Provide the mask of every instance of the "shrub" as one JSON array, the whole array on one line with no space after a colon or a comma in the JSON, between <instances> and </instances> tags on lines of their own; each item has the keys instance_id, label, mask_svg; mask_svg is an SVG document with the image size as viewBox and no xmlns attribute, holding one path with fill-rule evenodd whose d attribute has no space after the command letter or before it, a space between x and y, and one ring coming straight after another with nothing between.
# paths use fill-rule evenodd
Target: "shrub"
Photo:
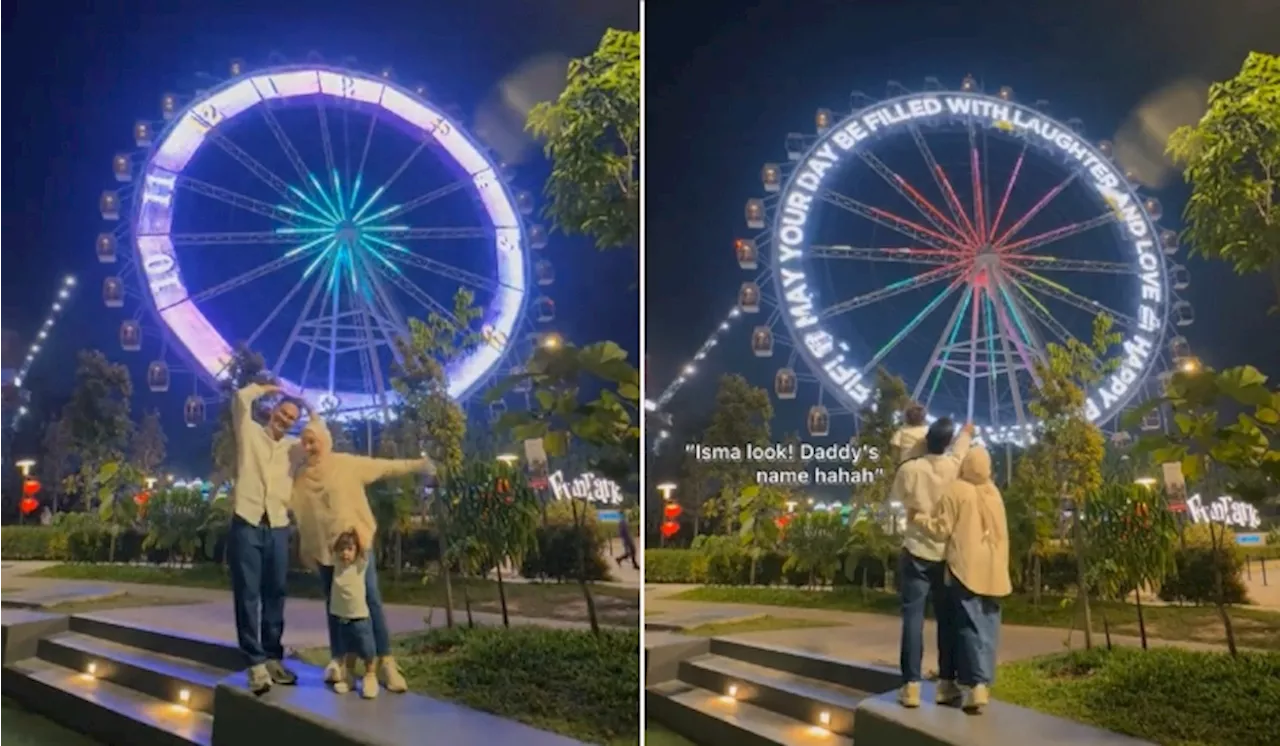
<instances>
[{"instance_id":1,"label":"shrub","mask_svg":"<svg viewBox=\"0 0 1280 746\"><path fill-rule=\"evenodd\" d=\"M694 549L647 549L644 553L646 582L748 586L750 575L750 559L746 552L737 546L734 537L699 537ZM882 589L886 587L887 571L891 568L886 560L865 557L854 561L848 555L840 555L841 568L851 561L857 562L849 572L839 571L831 580L834 586L861 585L863 573L867 575L867 588ZM787 556L774 552L761 555L756 571L756 585L784 585L794 587L805 587L809 581L808 573L797 570L788 571L784 569Z\"/></svg>"},{"instance_id":2,"label":"shrub","mask_svg":"<svg viewBox=\"0 0 1280 746\"><path fill-rule=\"evenodd\" d=\"M51 526L34 526L16 525L3 527L0 531L0 543L3 559L12 560L67 560L66 536Z\"/></svg>"}]
</instances>

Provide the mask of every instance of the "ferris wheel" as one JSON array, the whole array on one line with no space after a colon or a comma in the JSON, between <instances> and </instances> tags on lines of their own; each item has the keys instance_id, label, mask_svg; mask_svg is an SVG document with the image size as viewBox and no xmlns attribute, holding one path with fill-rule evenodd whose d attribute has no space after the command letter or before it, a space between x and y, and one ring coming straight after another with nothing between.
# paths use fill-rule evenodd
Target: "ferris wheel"
<instances>
[{"instance_id":1,"label":"ferris wheel","mask_svg":"<svg viewBox=\"0 0 1280 746\"><path fill-rule=\"evenodd\" d=\"M785 162L765 164L760 175L766 197L747 200L744 218L755 236L734 241L738 265L755 274L741 286L736 305L672 385L649 408L661 411L724 334L751 316L750 350L759 358L785 357L774 371L773 391L780 400L796 399L807 385L817 390L807 418L810 436L827 436L833 415L854 413L869 405L879 367L903 378L911 395L935 414L974 421L987 441L1025 442L1035 424L1027 406L1038 384L1035 362L1045 359L1047 343L1090 342L1093 320L1105 312L1122 335L1118 367L1087 394L1086 414L1099 425L1111 421L1142 391L1192 355L1186 340L1175 331L1194 322L1192 306L1177 294L1189 285L1188 269L1176 263L1177 233L1157 226L1162 212L1158 199L1140 194L1133 174L1114 164L1110 142L1092 144L1083 137L1080 120L1059 121L1048 114L1047 103L1019 104L1008 86L988 95L968 76L958 90L947 90L933 77L919 93L892 82L885 101L854 92L850 115L818 110L815 135L789 134ZM1142 423L1145 430L1162 427L1158 410Z\"/></svg>"},{"instance_id":2,"label":"ferris wheel","mask_svg":"<svg viewBox=\"0 0 1280 746\"><path fill-rule=\"evenodd\" d=\"M116 225L96 238L96 255L103 264L123 263L127 270L103 280L104 305L119 309L132 296L140 308L120 325L119 340L124 351L140 351L145 335L161 339L161 355L147 366L147 384L152 391L168 391L174 372L189 372L212 388L226 375L236 343L262 352L271 371L291 390L342 416L374 416L395 402L390 376L400 355L395 341L408 334L408 320L433 314L455 322L453 297L460 287L470 291L482 316L484 342L449 366L449 394L460 401L477 392L519 348L533 344L555 316L554 301L536 291L554 283L553 265L537 253L548 244L544 227L524 223L535 207L532 195L509 186L511 172L458 123L459 117L428 101L425 86L401 87L387 68L378 75L323 63L314 56L303 64L274 63L257 71L233 60L227 79L206 78L190 98L167 92L160 98L161 121L139 120L132 129L137 151L114 156L115 180L133 187L101 194L101 218ZM204 421L205 401L194 384L184 412L189 427ZM500 400L490 406L496 416L507 406ZM176 368L165 358L176 351Z\"/></svg>"}]
</instances>

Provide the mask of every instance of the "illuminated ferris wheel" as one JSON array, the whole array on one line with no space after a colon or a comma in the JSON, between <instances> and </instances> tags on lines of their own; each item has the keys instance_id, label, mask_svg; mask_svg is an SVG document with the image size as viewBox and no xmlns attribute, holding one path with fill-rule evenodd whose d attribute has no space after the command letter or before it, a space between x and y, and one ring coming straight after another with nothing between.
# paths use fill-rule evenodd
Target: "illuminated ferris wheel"
<instances>
[{"instance_id":1,"label":"illuminated ferris wheel","mask_svg":"<svg viewBox=\"0 0 1280 746\"><path fill-rule=\"evenodd\" d=\"M807 385L817 390L807 418L810 436L827 436L833 415L855 413L870 403L877 368L899 376L930 413L975 421L986 440L1021 442L1034 422L1026 407L1038 384L1035 366L1049 343L1089 342L1094 318L1107 313L1123 337L1119 367L1088 394L1087 413L1094 422L1108 423L1171 363L1190 358L1189 346L1175 329L1193 323L1193 309L1177 293L1189 286L1188 270L1175 262L1177 234L1158 227L1161 203L1138 193L1133 175L1113 164L1111 143L1088 143L1078 120L1059 121L1048 114L1046 103L1021 104L1007 87L988 95L968 76L958 90L946 91L934 78L918 93L891 82L887 99L877 102L855 91L849 115L818 110L814 135L791 134L786 139L787 162L764 165L761 179L766 197L747 200L746 225L758 234L735 241L736 260L755 275L741 286L737 304L673 384L650 407L661 411L724 334L749 317L751 349L757 358L784 358L773 374L773 391L780 400L796 399ZM1161 413L1152 412L1143 427L1159 428Z\"/></svg>"},{"instance_id":2,"label":"illuminated ferris wheel","mask_svg":"<svg viewBox=\"0 0 1280 746\"><path fill-rule=\"evenodd\" d=\"M458 124L458 117L428 101L423 85L412 89L396 84L389 69L375 75L313 59L303 64L275 63L258 71L232 61L227 80L208 79L189 99L170 93L161 98L162 121L138 121L132 131L138 151L114 156L114 177L133 189L102 193L101 216L117 226L97 237L97 257L107 265L122 259L128 270L104 279L103 300L108 307L123 307L129 295L141 300L139 311L120 325L120 344L125 351L140 351L145 334L161 338L162 355L148 365L147 384L154 391L168 391L173 373L185 370L211 385L225 376L236 343L264 353L268 367L287 385L329 411L348 416L375 415L395 403L390 374L400 355L394 342L408 333L408 319L433 314L452 320L455 292L465 287L483 313L484 343L449 368L450 394L461 400L476 392L520 348L533 342L556 313L552 299L534 292L553 283L553 267L537 253L548 243L544 228L523 221L535 208L532 196L509 187L510 170ZM205 401L194 389L184 408L188 426L203 421ZM169 350L179 353L175 368L165 358ZM500 400L492 405L494 415L506 407Z\"/></svg>"}]
</instances>

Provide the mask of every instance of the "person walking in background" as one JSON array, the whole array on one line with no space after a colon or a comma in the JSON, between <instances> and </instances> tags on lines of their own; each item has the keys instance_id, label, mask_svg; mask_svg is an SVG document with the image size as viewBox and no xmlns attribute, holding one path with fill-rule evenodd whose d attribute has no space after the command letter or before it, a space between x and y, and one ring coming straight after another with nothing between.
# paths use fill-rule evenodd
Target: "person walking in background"
<instances>
[{"instance_id":1,"label":"person walking in background","mask_svg":"<svg viewBox=\"0 0 1280 746\"><path fill-rule=\"evenodd\" d=\"M622 511L619 521L618 526L619 537L624 550L623 554L616 558L617 565L621 566L622 562L629 559L633 567L637 570L639 570L638 560L636 554L636 545L631 533L625 511Z\"/></svg>"},{"instance_id":2,"label":"person walking in background","mask_svg":"<svg viewBox=\"0 0 1280 746\"><path fill-rule=\"evenodd\" d=\"M928 428L925 437L926 452L923 456L905 461L899 468L891 488L890 499L901 503L908 513L898 571L902 621L900 660L903 684L898 699L904 707L919 707L921 690L925 607L931 601L937 622L938 667L939 671L938 702L950 702L959 698L960 693L955 681L954 632L944 579L944 542L935 538L913 519L918 515L931 515L936 503L959 474L961 461L968 450L973 428L966 424L949 454L955 431L954 423L948 418L940 418Z\"/></svg>"},{"instance_id":3,"label":"person walking in background","mask_svg":"<svg viewBox=\"0 0 1280 746\"><path fill-rule=\"evenodd\" d=\"M236 475L231 497L233 514L228 539L228 557L230 566L238 643L249 664L248 677L250 690L259 695L275 684L296 685L298 677L284 665L283 635L289 553L289 507L292 491L292 460L298 440L288 435L300 416L305 403L287 397L280 400L271 411L265 427L253 419L253 404L264 396L284 393L280 386L249 384L235 393L231 408L236 447Z\"/></svg>"},{"instance_id":4,"label":"person walking in background","mask_svg":"<svg viewBox=\"0 0 1280 746\"><path fill-rule=\"evenodd\" d=\"M344 653L349 652L343 644L342 621L333 610L335 563L333 548L339 536L350 530L356 533L356 546L366 553L373 547L377 526L365 490L368 484L384 479L417 473L435 474L435 466L429 458L409 459L384 459L334 452L331 434L322 418L313 415L302 433L301 444L307 458L293 483L293 507L299 523L301 559L310 567L318 567L325 592L331 660L324 670L325 682L336 683L344 678ZM376 676L365 675L362 693L365 697L376 696L378 679L391 692L407 691L407 684L392 655L390 636L377 581L376 564L369 561L362 574L365 585L364 594L376 657Z\"/></svg>"},{"instance_id":5,"label":"person walking in background","mask_svg":"<svg viewBox=\"0 0 1280 746\"><path fill-rule=\"evenodd\" d=\"M989 688L994 681L1000 622L1000 599L1011 594L1012 586L1009 568L1009 542L1006 511L1001 494L991 478L991 459L984 447L970 449L962 463L958 479L951 484L930 514L916 516L915 522L935 537L946 540L945 559L949 573L948 588L955 616L958 679L963 691L963 709L978 714L989 702Z\"/></svg>"}]
</instances>

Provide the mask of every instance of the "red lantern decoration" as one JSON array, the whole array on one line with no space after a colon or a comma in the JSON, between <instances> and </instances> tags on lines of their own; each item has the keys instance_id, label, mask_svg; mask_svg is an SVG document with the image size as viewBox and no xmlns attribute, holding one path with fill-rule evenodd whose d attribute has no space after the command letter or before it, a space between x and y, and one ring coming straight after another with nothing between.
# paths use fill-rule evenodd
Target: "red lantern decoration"
<instances>
[{"instance_id":1,"label":"red lantern decoration","mask_svg":"<svg viewBox=\"0 0 1280 746\"><path fill-rule=\"evenodd\" d=\"M663 537L668 539L680 531L680 526L676 521L668 520L661 523L661 532Z\"/></svg>"},{"instance_id":2,"label":"red lantern decoration","mask_svg":"<svg viewBox=\"0 0 1280 746\"><path fill-rule=\"evenodd\" d=\"M34 497L41 490L41 484L37 479L29 478L24 480L22 487L23 495L27 497Z\"/></svg>"},{"instance_id":3,"label":"red lantern decoration","mask_svg":"<svg viewBox=\"0 0 1280 746\"><path fill-rule=\"evenodd\" d=\"M779 529L784 529L791 522L792 516L789 514L783 515L775 519L775 522Z\"/></svg>"},{"instance_id":4,"label":"red lantern decoration","mask_svg":"<svg viewBox=\"0 0 1280 746\"><path fill-rule=\"evenodd\" d=\"M674 520L683 513L682 506L677 503L671 502L667 502L664 507L664 516L668 519Z\"/></svg>"},{"instance_id":5,"label":"red lantern decoration","mask_svg":"<svg viewBox=\"0 0 1280 746\"><path fill-rule=\"evenodd\" d=\"M23 497L19 503L19 508L23 516L29 515L39 508L39 501L32 497Z\"/></svg>"},{"instance_id":6,"label":"red lantern decoration","mask_svg":"<svg viewBox=\"0 0 1280 746\"><path fill-rule=\"evenodd\" d=\"M135 495L134 498L135 503L140 507L145 506L148 501L150 496L148 492L144 491Z\"/></svg>"},{"instance_id":7,"label":"red lantern decoration","mask_svg":"<svg viewBox=\"0 0 1280 746\"><path fill-rule=\"evenodd\" d=\"M510 492L510 483L508 479L504 478L499 478L496 483L497 494L504 495Z\"/></svg>"}]
</instances>

